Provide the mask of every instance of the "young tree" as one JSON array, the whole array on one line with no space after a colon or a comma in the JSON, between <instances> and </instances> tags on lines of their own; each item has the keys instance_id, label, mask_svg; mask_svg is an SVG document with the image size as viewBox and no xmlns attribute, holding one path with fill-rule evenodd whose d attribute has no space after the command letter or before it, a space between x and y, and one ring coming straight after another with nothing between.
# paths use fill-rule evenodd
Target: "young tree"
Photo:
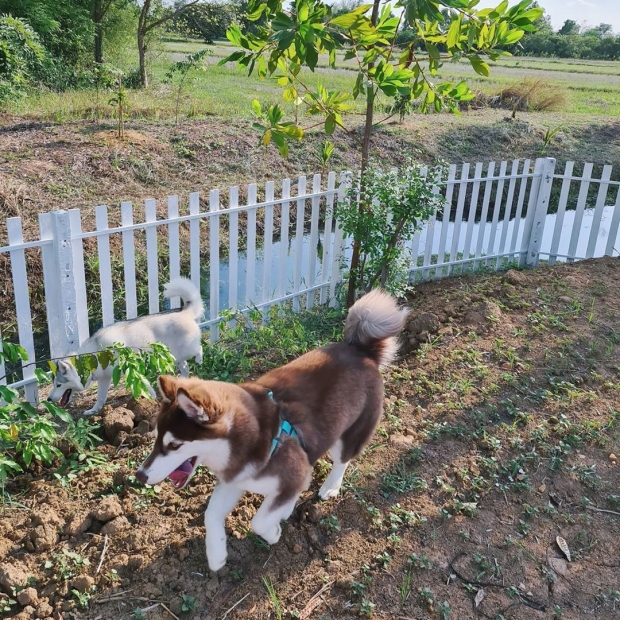
<instances>
[{"instance_id":1,"label":"young tree","mask_svg":"<svg viewBox=\"0 0 620 620\"><path fill-rule=\"evenodd\" d=\"M290 102L302 98L309 114L323 116L325 133L332 134L337 128L347 131L342 114L351 108L351 100L362 96L366 99L364 128L359 142L362 174L368 166L372 131L376 124L374 117L375 103L379 94L388 98L403 97L416 102L421 111L449 109L457 112L459 102L474 97L465 82L434 82L444 59L467 59L477 73L488 77L491 70L485 59L496 60L509 53L504 50L519 41L526 31L535 29L532 23L542 15L542 9L525 0L510 8L506 0L493 9L476 9L479 0L399 0L394 6L386 0L376 0L334 17L331 8L321 0L295 0L289 9L282 0L252 0L250 18L266 18L266 27L254 34L243 33L237 26L232 26L226 36L240 49L221 62L237 61L251 73L256 70L261 77L274 76L284 88L283 97ZM320 54L327 54L329 66L335 67L338 53L357 64L357 78L351 93L330 91L320 85L314 90L304 80L300 69L307 68L314 72L318 64ZM273 105L265 115L255 101L254 110L262 116L263 144L273 140L284 154L287 140L302 138L303 129L290 122L282 122L282 112ZM360 231L354 235L347 304L353 303L357 287L356 277L363 235ZM408 24L416 31L416 37L400 49L394 44L402 21ZM361 199L358 207L361 219L367 206Z\"/></svg>"},{"instance_id":2,"label":"young tree","mask_svg":"<svg viewBox=\"0 0 620 620\"><path fill-rule=\"evenodd\" d=\"M148 35L160 26L179 15L190 7L198 3L199 0L180 0L173 9L167 9L160 0L137 0L139 8L137 35L139 58L140 83L142 87L148 87L148 77L146 69L146 58Z\"/></svg>"}]
</instances>

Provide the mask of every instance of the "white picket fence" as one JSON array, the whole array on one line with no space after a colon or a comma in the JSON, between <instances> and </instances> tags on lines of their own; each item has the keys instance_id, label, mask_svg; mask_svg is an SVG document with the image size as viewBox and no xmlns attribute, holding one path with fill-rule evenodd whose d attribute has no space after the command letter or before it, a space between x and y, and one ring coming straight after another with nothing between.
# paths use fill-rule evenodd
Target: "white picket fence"
<instances>
[{"instance_id":1,"label":"white picket fence","mask_svg":"<svg viewBox=\"0 0 620 620\"><path fill-rule=\"evenodd\" d=\"M37 260L41 262L48 336L39 357L59 358L76 349L90 334L87 300L95 291L101 299L101 323L107 326L116 320L136 318L141 304L150 313L160 312L160 289L168 278L187 274L208 299L207 319L202 324L216 341L223 309L264 308L290 302L295 310L334 301L349 246L331 212L351 182L351 173L341 173L338 183L333 171L324 179L315 174L309 189L307 177L281 181L279 197L275 197L275 183L267 182L259 195L258 185L249 185L244 205L239 205L239 187L230 188L223 208L218 190L209 191L208 210L201 209L200 194L193 193L181 208L178 196L169 197L165 214L158 212L155 200L146 200L142 214L129 202L122 202L119 213L103 205L95 208L95 230L84 231L79 209L39 215L39 239L24 243L21 218L6 219L8 245L0 250L10 255L18 339L32 362L37 360L31 310L32 282L28 282L29 271ZM447 181L433 190L445 197L444 208L433 215L411 241L410 279L415 280L437 278L484 268L497 270L512 264L535 266L540 257L553 263L557 260L576 260L604 255L617 256L619 247L620 202L619 181L611 181L612 167L605 165L599 178L592 178L593 164L584 164L582 176L573 176L574 162L568 162L563 174L555 174L555 159L534 160L450 166ZM37 387L33 363L23 363L21 378L10 385L23 388L29 401L37 403ZM115 287L123 286L124 307L115 307ZM553 207L554 215L548 215L553 185L557 186ZM0 361L0 383L7 384L5 368ZM167 268L162 272L162 248ZM110 216L120 223L110 226ZM85 255L91 277L88 282ZM170 308L180 306L176 298ZM91 275L98 272L98 283Z\"/></svg>"}]
</instances>

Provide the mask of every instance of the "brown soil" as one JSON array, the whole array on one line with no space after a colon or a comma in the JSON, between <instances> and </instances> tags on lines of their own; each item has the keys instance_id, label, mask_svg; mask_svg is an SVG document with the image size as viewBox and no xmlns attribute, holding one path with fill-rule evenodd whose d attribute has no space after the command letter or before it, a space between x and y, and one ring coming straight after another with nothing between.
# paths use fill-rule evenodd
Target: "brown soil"
<instances>
[{"instance_id":1,"label":"brown soil","mask_svg":"<svg viewBox=\"0 0 620 620\"><path fill-rule=\"evenodd\" d=\"M96 449L104 464L62 485L46 470L33 471L7 486L17 504L4 507L0 524L0 585L7 580L27 586L20 599L3 617L76 618L106 620L130 618L134 608L151 608L146 618L278 618L264 581L272 582L284 617L344 619L371 613L378 618L620 618L619 569L620 497L618 393L620 389L620 259L606 258L524 272L459 277L420 285L410 300L412 315L401 360L386 372L385 416L374 440L347 475L346 489L336 501L320 502L315 495L327 471L322 462L317 466L313 483L284 529L281 541L271 549L247 530L261 498L247 494L228 520L229 565L217 575L208 574L204 549L203 510L215 480L207 471L198 472L187 490L176 494L168 483L147 490L131 476L152 443L147 423L154 411L120 396L112 400L107 431L118 436ZM87 610L77 609L74 588L91 594ZM555 542L558 535L566 539L571 555L570 564ZM183 595L195 611L182 611Z\"/></svg>"}]
</instances>

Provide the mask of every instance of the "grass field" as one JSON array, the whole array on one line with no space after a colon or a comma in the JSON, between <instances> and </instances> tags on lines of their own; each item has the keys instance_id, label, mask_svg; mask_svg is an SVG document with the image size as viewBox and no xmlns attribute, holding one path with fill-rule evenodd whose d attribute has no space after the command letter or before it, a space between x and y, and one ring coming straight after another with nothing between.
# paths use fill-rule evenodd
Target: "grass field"
<instances>
[{"instance_id":1,"label":"grass field","mask_svg":"<svg viewBox=\"0 0 620 620\"><path fill-rule=\"evenodd\" d=\"M447 63L442 67L438 80L458 81L466 78L472 89L491 94L525 79L540 79L546 87L557 89L566 95L565 113L578 114L620 116L620 62L521 58L511 57L494 64L490 78L484 78L476 74L467 62ZM182 111L187 117L213 115L225 118L246 118L251 115L250 102L254 97L265 103L281 102L280 89L273 80L260 80L231 64L221 67L217 66L218 61L233 51L233 47L223 41L209 47L214 54L208 58L206 71L193 75L183 103ZM199 41L162 41L161 48L153 55L151 67L154 79L151 87L144 91L131 91L129 95L129 113L132 118L162 120L173 117L176 99L173 87L163 82L165 74L171 63L203 48L204 44ZM62 93L40 92L16 104L9 110L9 114L59 122L81 119L110 118L115 112L107 103L108 96L104 93L97 104L95 91L80 90ZM329 89L351 90L356 75L354 62L339 59L336 70L326 69L324 59L323 64L314 74L309 71L302 72L301 77L308 85L323 84ZM361 100L353 112L361 112ZM379 99L378 106L383 106L386 102ZM293 112L290 104L287 111Z\"/></svg>"}]
</instances>

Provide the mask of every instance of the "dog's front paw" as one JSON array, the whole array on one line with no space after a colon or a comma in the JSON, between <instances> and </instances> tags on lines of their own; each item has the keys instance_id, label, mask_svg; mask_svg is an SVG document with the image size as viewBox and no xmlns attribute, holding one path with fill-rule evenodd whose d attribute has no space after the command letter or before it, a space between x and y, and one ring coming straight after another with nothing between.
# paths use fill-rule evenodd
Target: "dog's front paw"
<instances>
[{"instance_id":1,"label":"dog's front paw","mask_svg":"<svg viewBox=\"0 0 620 620\"><path fill-rule=\"evenodd\" d=\"M322 486L319 491L319 496L322 500L326 500L331 499L337 497L340 491L340 484L336 487L332 486L331 484L327 484L327 480Z\"/></svg>"},{"instance_id":2,"label":"dog's front paw","mask_svg":"<svg viewBox=\"0 0 620 620\"><path fill-rule=\"evenodd\" d=\"M227 555L215 557L209 556L207 557L209 569L214 572L218 571L226 565Z\"/></svg>"},{"instance_id":3,"label":"dog's front paw","mask_svg":"<svg viewBox=\"0 0 620 620\"><path fill-rule=\"evenodd\" d=\"M86 417L92 416L98 414L100 410L98 409L94 409L94 408L83 412L82 414L85 418Z\"/></svg>"},{"instance_id":4,"label":"dog's front paw","mask_svg":"<svg viewBox=\"0 0 620 620\"><path fill-rule=\"evenodd\" d=\"M254 532L263 538L268 544L272 545L276 544L279 540L282 533L282 529L280 523L267 527L257 526L253 523L253 528Z\"/></svg>"}]
</instances>

